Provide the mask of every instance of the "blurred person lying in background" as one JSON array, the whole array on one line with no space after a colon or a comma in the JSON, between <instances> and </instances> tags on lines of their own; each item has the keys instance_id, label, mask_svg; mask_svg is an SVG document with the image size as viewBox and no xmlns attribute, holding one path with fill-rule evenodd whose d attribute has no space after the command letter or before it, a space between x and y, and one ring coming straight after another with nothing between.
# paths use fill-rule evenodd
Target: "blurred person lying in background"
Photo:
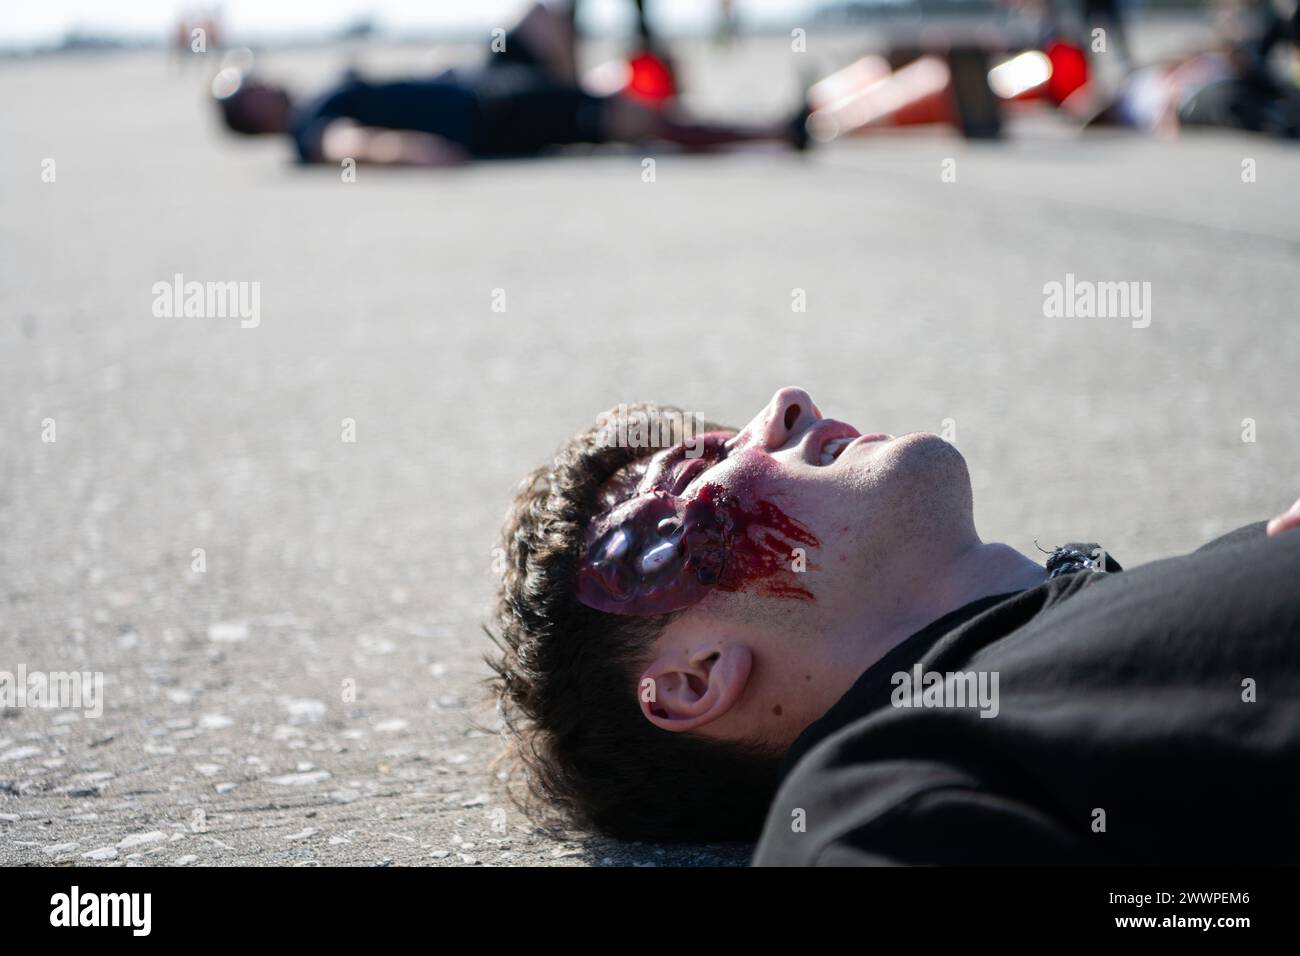
<instances>
[{"instance_id":1,"label":"blurred person lying in background","mask_svg":"<svg viewBox=\"0 0 1300 956\"><path fill-rule=\"evenodd\" d=\"M1289 139L1300 138L1300 88L1295 80L1300 63L1300 4L1293 0L1266 1L1250 8L1222 10L1216 20L1222 41L1212 49L1189 54L1129 72L1109 104L1091 120L1092 125L1128 126L1171 138L1182 127L1218 127L1265 133Z\"/></svg>"},{"instance_id":2,"label":"blurred person lying in background","mask_svg":"<svg viewBox=\"0 0 1300 956\"><path fill-rule=\"evenodd\" d=\"M452 69L429 78L371 82L353 74L316 97L296 103L285 89L262 81L233 67L221 70L211 88L227 128L242 135L289 133L301 162L337 164L349 158L361 162L398 165L446 165L481 157L536 155L550 147L576 144L668 142L693 151L751 142L778 142L802 149L807 143L804 113L770 125L710 124L683 120L625 95L594 95L578 86L572 19L538 4L505 37L504 48L479 69Z\"/></svg>"},{"instance_id":3,"label":"blurred person lying in background","mask_svg":"<svg viewBox=\"0 0 1300 956\"><path fill-rule=\"evenodd\" d=\"M519 768L514 791L533 820L632 839L670 841L758 840L756 864L1124 863L1300 862L1294 815L1300 788L1300 500L1284 515L1228 533L1190 553L1125 569L1094 542L1064 544L1041 563L976 533L968 466L955 447L933 434L867 434L823 415L806 391L784 387L740 430L699 423L670 406L634 405L605 414L522 481L502 531L505 561L493 623L493 686Z\"/></svg>"}]
</instances>

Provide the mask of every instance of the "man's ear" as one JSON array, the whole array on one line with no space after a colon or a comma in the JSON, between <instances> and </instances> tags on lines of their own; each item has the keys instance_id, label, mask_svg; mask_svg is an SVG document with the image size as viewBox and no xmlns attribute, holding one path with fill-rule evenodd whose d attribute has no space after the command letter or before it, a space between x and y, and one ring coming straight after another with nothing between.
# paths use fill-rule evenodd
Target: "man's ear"
<instances>
[{"instance_id":1,"label":"man's ear","mask_svg":"<svg viewBox=\"0 0 1300 956\"><path fill-rule=\"evenodd\" d=\"M710 723L727 713L741 697L747 684L752 665L752 653L749 647L735 643L710 644L695 651L672 648L666 649L644 671L638 684L638 696L642 712L649 721L662 729L678 732L692 730Z\"/></svg>"}]
</instances>

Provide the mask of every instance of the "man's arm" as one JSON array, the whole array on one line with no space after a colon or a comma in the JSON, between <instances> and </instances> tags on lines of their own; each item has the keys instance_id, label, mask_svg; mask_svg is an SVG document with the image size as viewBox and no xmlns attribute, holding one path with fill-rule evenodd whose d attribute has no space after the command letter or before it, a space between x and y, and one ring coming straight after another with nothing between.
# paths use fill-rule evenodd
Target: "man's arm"
<instances>
[{"instance_id":1,"label":"man's arm","mask_svg":"<svg viewBox=\"0 0 1300 956\"><path fill-rule=\"evenodd\" d=\"M430 133L405 130L382 129L362 126L349 119L338 118L331 121L323 129L316 154L322 163L337 164L347 159L353 159L359 164L432 167L463 164L469 158L465 150L455 143Z\"/></svg>"},{"instance_id":2,"label":"man's arm","mask_svg":"<svg viewBox=\"0 0 1300 956\"><path fill-rule=\"evenodd\" d=\"M923 792L870 823L824 844L809 862L820 866L893 865L925 865L1052 864L1081 860L1079 843L1056 821L1025 803L990 792L964 788L939 788Z\"/></svg>"},{"instance_id":3,"label":"man's arm","mask_svg":"<svg viewBox=\"0 0 1300 956\"><path fill-rule=\"evenodd\" d=\"M913 759L862 764L832 760L814 767L798 764L775 798L753 860L754 865L802 866L879 865L1012 864L1086 862L1087 819L1069 827L1048 811L1019 797L1005 794L971 774L945 762L917 756Z\"/></svg>"}]
</instances>

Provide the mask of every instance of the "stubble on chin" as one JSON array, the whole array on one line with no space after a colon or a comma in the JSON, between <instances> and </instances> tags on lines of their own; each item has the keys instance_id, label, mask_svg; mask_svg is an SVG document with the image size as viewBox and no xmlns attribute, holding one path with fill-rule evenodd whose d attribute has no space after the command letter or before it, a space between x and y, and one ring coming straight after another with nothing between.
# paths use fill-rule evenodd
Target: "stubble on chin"
<instances>
[{"instance_id":1,"label":"stubble on chin","mask_svg":"<svg viewBox=\"0 0 1300 956\"><path fill-rule=\"evenodd\" d=\"M925 548L928 541L939 547L945 540L973 533L972 498L969 472L963 456L954 446L936 435L928 433L913 433L896 438L872 463L867 480L871 483L872 503L868 524L877 558L882 559L890 554Z\"/></svg>"}]
</instances>

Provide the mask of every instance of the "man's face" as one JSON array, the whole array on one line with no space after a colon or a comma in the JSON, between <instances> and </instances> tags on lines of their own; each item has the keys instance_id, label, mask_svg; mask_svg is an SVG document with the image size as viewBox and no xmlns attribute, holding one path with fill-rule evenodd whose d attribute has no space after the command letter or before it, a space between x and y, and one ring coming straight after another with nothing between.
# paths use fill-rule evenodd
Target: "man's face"
<instances>
[{"instance_id":1,"label":"man's face","mask_svg":"<svg viewBox=\"0 0 1300 956\"><path fill-rule=\"evenodd\" d=\"M973 534L969 481L963 459L952 446L933 435L918 433L896 438L825 417L803 389L783 388L737 434L713 436L665 450L609 484L606 513L595 520L588 537L589 561L597 566L580 586L580 597L594 606L617 613L654 614L696 605L705 610L768 608L787 618L792 614L820 616L847 614L865 579L905 564L909 556L942 544L946 537Z\"/></svg>"}]
</instances>

